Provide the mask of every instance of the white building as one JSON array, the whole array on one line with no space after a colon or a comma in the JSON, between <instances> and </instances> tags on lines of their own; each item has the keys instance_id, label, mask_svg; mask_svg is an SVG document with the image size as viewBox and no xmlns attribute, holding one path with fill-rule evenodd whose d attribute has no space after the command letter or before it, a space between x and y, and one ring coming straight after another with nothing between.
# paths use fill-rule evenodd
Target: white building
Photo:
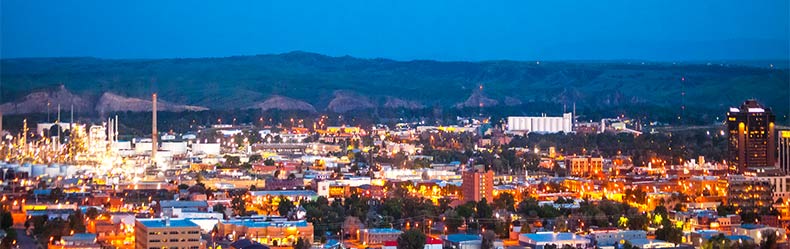
<instances>
[{"instance_id":1,"label":"white building","mask_svg":"<svg viewBox=\"0 0 790 249\"><path fill-rule=\"evenodd\" d=\"M772 196L774 201L780 198L786 201L790 198L790 175L783 175L781 176L758 176L757 178L761 181L766 181L770 183L773 189Z\"/></svg>"},{"instance_id":2,"label":"white building","mask_svg":"<svg viewBox=\"0 0 790 249\"><path fill-rule=\"evenodd\" d=\"M572 113L564 113L562 117L548 117L544 115L539 117L517 116L512 116L508 117L507 128L507 132L522 132L529 133L527 132L546 133L556 133L561 132L568 133L572 132Z\"/></svg>"},{"instance_id":3,"label":"white building","mask_svg":"<svg viewBox=\"0 0 790 249\"><path fill-rule=\"evenodd\" d=\"M778 240L778 242L782 242L786 241L787 237L785 229L781 228L773 227L757 224L744 224L744 225L733 227L732 235L742 235L747 236L751 238L755 241L762 241L767 234L772 233L776 233Z\"/></svg>"},{"instance_id":4,"label":"white building","mask_svg":"<svg viewBox=\"0 0 790 249\"><path fill-rule=\"evenodd\" d=\"M540 233L528 233L519 235L519 245L534 249L543 249L547 245L556 245L556 248L561 248L566 245L575 248L587 248L591 246L591 240L583 236L570 233L538 232Z\"/></svg>"}]
</instances>

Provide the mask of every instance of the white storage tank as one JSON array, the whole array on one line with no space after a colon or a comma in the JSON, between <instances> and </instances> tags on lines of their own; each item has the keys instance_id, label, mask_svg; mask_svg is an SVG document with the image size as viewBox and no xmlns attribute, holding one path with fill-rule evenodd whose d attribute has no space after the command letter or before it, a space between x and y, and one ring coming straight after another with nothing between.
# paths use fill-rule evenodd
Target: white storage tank
<instances>
[{"instance_id":1,"label":"white storage tank","mask_svg":"<svg viewBox=\"0 0 790 249\"><path fill-rule=\"evenodd\" d=\"M135 144L135 149L134 147L135 154L146 154L151 152L152 147L152 143L150 142L139 142Z\"/></svg>"},{"instance_id":2,"label":"white storage tank","mask_svg":"<svg viewBox=\"0 0 790 249\"><path fill-rule=\"evenodd\" d=\"M14 172L21 173L27 173L29 177L30 176L32 175L32 169L31 164L27 163L21 165L11 166L11 169L15 170L14 171Z\"/></svg>"},{"instance_id":3,"label":"white storage tank","mask_svg":"<svg viewBox=\"0 0 790 249\"><path fill-rule=\"evenodd\" d=\"M32 165L31 168L32 168L30 174L31 177L37 177L42 175L45 174L47 166L48 165L39 164L35 164L37 165Z\"/></svg>"},{"instance_id":4,"label":"white storage tank","mask_svg":"<svg viewBox=\"0 0 790 249\"><path fill-rule=\"evenodd\" d=\"M117 150L115 151L122 150L130 150L132 149L131 142L129 141L120 141L113 143L113 149ZM149 145L150 147L150 142Z\"/></svg>"},{"instance_id":5,"label":"white storage tank","mask_svg":"<svg viewBox=\"0 0 790 249\"><path fill-rule=\"evenodd\" d=\"M186 154L187 150L187 143L185 142L162 142L161 147L160 149L172 152L173 155L177 155Z\"/></svg>"},{"instance_id":6,"label":"white storage tank","mask_svg":"<svg viewBox=\"0 0 790 249\"><path fill-rule=\"evenodd\" d=\"M197 155L201 154L212 155L219 155L220 153L220 144L218 143L195 143L197 144L192 144L192 153Z\"/></svg>"},{"instance_id":7,"label":"white storage tank","mask_svg":"<svg viewBox=\"0 0 790 249\"><path fill-rule=\"evenodd\" d=\"M61 175L60 171L60 167L53 165L54 166L47 167L45 170L45 174L46 174L52 177L59 176Z\"/></svg>"}]
</instances>

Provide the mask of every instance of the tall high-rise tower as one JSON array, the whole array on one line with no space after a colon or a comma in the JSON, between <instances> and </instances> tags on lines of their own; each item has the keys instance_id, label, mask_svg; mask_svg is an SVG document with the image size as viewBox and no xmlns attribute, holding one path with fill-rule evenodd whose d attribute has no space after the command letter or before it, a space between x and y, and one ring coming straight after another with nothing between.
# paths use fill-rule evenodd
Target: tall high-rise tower
<instances>
[{"instance_id":1,"label":"tall high-rise tower","mask_svg":"<svg viewBox=\"0 0 790 249\"><path fill-rule=\"evenodd\" d=\"M734 173L741 173L750 168L774 167L776 160L776 143L774 121L775 117L770 108L766 108L760 104L755 100L747 100L739 108L731 107L727 115L728 143L728 162L730 171Z\"/></svg>"},{"instance_id":2,"label":"tall high-rise tower","mask_svg":"<svg viewBox=\"0 0 790 249\"><path fill-rule=\"evenodd\" d=\"M779 133L778 146L779 152L778 156L779 166L786 175L790 175L790 130L781 130Z\"/></svg>"}]
</instances>

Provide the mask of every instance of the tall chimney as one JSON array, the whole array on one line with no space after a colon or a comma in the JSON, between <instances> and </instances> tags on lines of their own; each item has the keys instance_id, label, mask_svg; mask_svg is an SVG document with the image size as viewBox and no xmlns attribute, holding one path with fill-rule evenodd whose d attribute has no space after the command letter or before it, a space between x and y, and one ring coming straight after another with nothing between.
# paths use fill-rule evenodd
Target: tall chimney
<instances>
[{"instance_id":1,"label":"tall chimney","mask_svg":"<svg viewBox=\"0 0 790 249\"><path fill-rule=\"evenodd\" d=\"M113 137L114 138L114 142L117 142L118 140L118 134L119 136L118 127L118 115L115 115L115 119L114 122L115 128L114 126L113 130L115 133Z\"/></svg>"},{"instance_id":2,"label":"tall chimney","mask_svg":"<svg viewBox=\"0 0 790 249\"><path fill-rule=\"evenodd\" d=\"M152 111L152 144L151 157L152 163L155 163L156 153L158 149L158 144L157 140L158 136L157 127L157 94L153 92L152 98L152 102L153 106Z\"/></svg>"},{"instance_id":3,"label":"tall chimney","mask_svg":"<svg viewBox=\"0 0 790 249\"><path fill-rule=\"evenodd\" d=\"M70 111L70 120L69 127L70 135L72 131L73 132L72 128L73 128L72 126L74 122L74 107L72 103Z\"/></svg>"}]
</instances>

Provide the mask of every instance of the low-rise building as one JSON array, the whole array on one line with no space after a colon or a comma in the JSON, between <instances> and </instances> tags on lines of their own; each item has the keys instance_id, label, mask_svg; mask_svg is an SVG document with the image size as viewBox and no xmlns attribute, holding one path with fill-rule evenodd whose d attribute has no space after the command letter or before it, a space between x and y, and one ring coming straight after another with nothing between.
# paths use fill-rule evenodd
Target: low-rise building
<instances>
[{"instance_id":1,"label":"low-rise building","mask_svg":"<svg viewBox=\"0 0 790 249\"><path fill-rule=\"evenodd\" d=\"M756 208L760 207L769 206L773 203L772 186L768 181L761 180L756 177L737 175L728 177L729 182L727 194L727 198L728 203L742 210L756 211Z\"/></svg>"},{"instance_id":2,"label":"low-rise building","mask_svg":"<svg viewBox=\"0 0 790 249\"><path fill-rule=\"evenodd\" d=\"M564 246L570 246L576 248L587 248L592 246L591 240L583 236L572 233L538 232L540 233L533 233L521 234L519 237L519 244L534 249L542 249L547 245L556 245L556 248L561 248Z\"/></svg>"},{"instance_id":3,"label":"low-rise building","mask_svg":"<svg viewBox=\"0 0 790 249\"><path fill-rule=\"evenodd\" d=\"M203 200L199 201L191 201L169 200L164 200L160 202L161 210L172 209L179 209L183 212L204 212L208 210L208 205L207 201Z\"/></svg>"},{"instance_id":4,"label":"low-rise building","mask_svg":"<svg viewBox=\"0 0 790 249\"><path fill-rule=\"evenodd\" d=\"M244 219L220 221L217 225L218 233L223 236L234 239L244 237L262 244L272 246L293 246L300 237L310 242L312 241L314 229L312 224L304 220L296 221L288 221L283 218L246 218Z\"/></svg>"},{"instance_id":5,"label":"low-rise building","mask_svg":"<svg viewBox=\"0 0 790 249\"><path fill-rule=\"evenodd\" d=\"M80 233L69 236L64 236L55 244L51 244L47 247L50 249L99 249L103 248L97 243L97 237L95 234L85 233Z\"/></svg>"},{"instance_id":6,"label":"low-rise building","mask_svg":"<svg viewBox=\"0 0 790 249\"><path fill-rule=\"evenodd\" d=\"M623 240L629 241L639 239L646 239L647 237L646 231L642 230L631 230L609 229L597 229L590 232L589 236L595 244L595 245L600 247L611 246Z\"/></svg>"},{"instance_id":7,"label":"low-rise building","mask_svg":"<svg viewBox=\"0 0 790 249\"><path fill-rule=\"evenodd\" d=\"M137 219L135 222L135 249L165 248L171 248L173 247L191 249L199 249L201 244L200 241L200 228L197 224L185 219L178 219L163 218L159 219Z\"/></svg>"},{"instance_id":8,"label":"low-rise building","mask_svg":"<svg viewBox=\"0 0 790 249\"><path fill-rule=\"evenodd\" d=\"M443 237L444 247L447 248L470 249L479 249L482 243L482 239L479 235L467 234L450 234Z\"/></svg>"},{"instance_id":9,"label":"low-rise building","mask_svg":"<svg viewBox=\"0 0 790 249\"><path fill-rule=\"evenodd\" d=\"M599 174L603 173L603 157L581 156L576 157L567 157L565 160L565 165L568 171L571 176L586 177L599 175Z\"/></svg>"},{"instance_id":10,"label":"low-rise building","mask_svg":"<svg viewBox=\"0 0 790 249\"><path fill-rule=\"evenodd\" d=\"M673 243L667 242L662 240L640 239L636 239L628 241L634 246L642 249L659 248L676 248L677 246Z\"/></svg>"},{"instance_id":11,"label":"low-rise building","mask_svg":"<svg viewBox=\"0 0 790 249\"><path fill-rule=\"evenodd\" d=\"M782 228L772 227L764 225L758 224L745 224L733 228L732 235L740 235L747 236L754 240L758 242L762 241L769 233L773 233L777 235L778 242L783 242L787 240L786 230Z\"/></svg>"},{"instance_id":12,"label":"low-rise building","mask_svg":"<svg viewBox=\"0 0 790 249\"><path fill-rule=\"evenodd\" d=\"M372 228L370 229L363 229L359 230L359 241L364 244L368 245L377 244L382 244L388 241L396 241L398 237L402 234L402 231L396 229L388 228Z\"/></svg>"}]
</instances>

